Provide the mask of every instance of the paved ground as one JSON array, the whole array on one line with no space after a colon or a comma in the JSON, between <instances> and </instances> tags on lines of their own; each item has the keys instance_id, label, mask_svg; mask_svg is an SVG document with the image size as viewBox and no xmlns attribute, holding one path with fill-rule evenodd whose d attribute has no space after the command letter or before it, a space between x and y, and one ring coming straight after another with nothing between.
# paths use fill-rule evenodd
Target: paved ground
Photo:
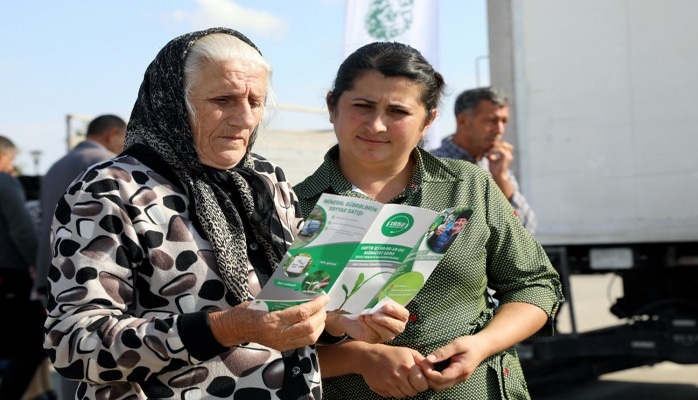
<instances>
[{"instance_id":1,"label":"paved ground","mask_svg":"<svg viewBox=\"0 0 698 400\"><path fill-rule=\"evenodd\" d=\"M650 400L698 400L698 368L682 366L667 363L651 367L644 367L606 375L597 380L571 387L565 390L544 394L532 396L533 400Z\"/></svg>"}]
</instances>

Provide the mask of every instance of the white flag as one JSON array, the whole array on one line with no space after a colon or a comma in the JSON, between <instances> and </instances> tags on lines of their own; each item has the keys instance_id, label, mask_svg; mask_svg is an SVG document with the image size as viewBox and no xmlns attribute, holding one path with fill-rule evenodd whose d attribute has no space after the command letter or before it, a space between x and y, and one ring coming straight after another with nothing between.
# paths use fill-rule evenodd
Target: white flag
<instances>
[{"instance_id":1,"label":"white flag","mask_svg":"<svg viewBox=\"0 0 698 400\"><path fill-rule=\"evenodd\" d=\"M345 30L344 39L344 54L345 58L355 50L365 44L376 41L393 41L407 44L418 50L437 71L439 70L439 36L438 9L439 1L429 0L346 0ZM425 143L426 150L440 146L440 136L437 132L436 123L433 123L427 133Z\"/></svg>"}]
</instances>

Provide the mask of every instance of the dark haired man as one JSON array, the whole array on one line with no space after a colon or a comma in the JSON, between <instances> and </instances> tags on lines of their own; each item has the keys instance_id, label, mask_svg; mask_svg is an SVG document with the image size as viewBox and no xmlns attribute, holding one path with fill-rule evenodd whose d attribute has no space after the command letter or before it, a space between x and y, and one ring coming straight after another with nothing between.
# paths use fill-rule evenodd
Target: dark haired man
<instances>
[{"instance_id":1,"label":"dark haired man","mask_svg":"<svg viewBox=\"0 0 698 400\"><path fill-rule=\"evenodd\" d=\"M500 89L488 87L465 90L457 98L455 104L456 130L454 134L443 139L441 147L430 151L434 156L466 160L476 164L490 173L502 192L510 202L526 229L534 234L537 224L535 214L519 189L519 185L510 167L513 157L513 146L502 139L509 117L509 99Z\"/></svg>"}]
</instances>

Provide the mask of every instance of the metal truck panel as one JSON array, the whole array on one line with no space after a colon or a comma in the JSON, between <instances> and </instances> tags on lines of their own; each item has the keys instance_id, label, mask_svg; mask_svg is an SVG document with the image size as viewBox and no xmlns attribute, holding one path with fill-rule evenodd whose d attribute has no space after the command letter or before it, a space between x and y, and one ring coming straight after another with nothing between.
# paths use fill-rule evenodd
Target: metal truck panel
<instances>
[{"instance_id":1,"label":"metal truck panel","mask_svg":"<svg viewBox=\"0 0 698 400\"><path fill-rule=\"evenodd\" d=\"M698 73L698 28L694 21L698 8L698 0L565 0L510 0L509 9L502 11L502 5L490 6L491 79L493 85L503 87L512 94L512 123L506 137L514 141L517 149L517 168L523 190L539 218L538 239L544 244L675 242L698 240ZM509 51L495 50L499 46Z\"/></svg>"}]
</instances>

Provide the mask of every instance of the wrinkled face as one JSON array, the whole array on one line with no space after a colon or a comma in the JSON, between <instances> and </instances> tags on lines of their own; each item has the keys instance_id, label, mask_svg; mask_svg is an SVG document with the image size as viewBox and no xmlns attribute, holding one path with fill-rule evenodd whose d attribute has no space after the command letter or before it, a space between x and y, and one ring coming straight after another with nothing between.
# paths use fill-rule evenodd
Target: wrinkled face
<instances>
[{"instance_id":1,"label":"wrinkled face","mask_svg":"<svg viewBox=\"0 0 698 400\"><path fill-rule=\"evenodd\" d=\"M460 232L467 222L467 218L459 218L454 221L454 222L451 228L451 234L456 234Z\"/></svg>"},{"instance_id":2,"label":"wrinkled face","mask_svg":"<svg viewBox=\"0 0 698 400\"><path fill-rule=\"evenodd\" d=\"M205 165L219 169L228 169L234 167L246 154L251 134L263 117L263 106L266 94L267 72L261 65L237 60L208 63L202 70L198 80L194 82L189 93L189 101L194 111L189 117L194 141L200 162Z\"/></svg>"},{"instance_id":3,"label":"wrinkled face","mask_svg":"<svg viewBox=\"0 0 698 400\"><path fill-rule=\"evenodd\" d=\"M11 174L14 172L14 162L16 155L16 151L12 150L0 150L0 172Z\"/></svg>"},{"instance_id":4,"label":"wrinkled face","mask_svg":"<svg viewBox=\"0 0 698 400\"><path fill-rule=\"evenodd\" d=\"M345 91L337 101L336 107L329 106L330 122L334 124L334 129L338 140L340 152L340 164L342 168L356 166L393 169L404 167L409 159L411 152L424 135L436 112L432 111L432 118L425 124L427 112L420 98L420 86L404 77L386 77L375 71L366 73L356 80L352 90Z\"/></svg>"},{"instance_id":5,"label":"wrinkled face","mask_svg":"<svg viewBox=\"0 0 698 400\"><path fill-rule=\"evenodd\" d=\"M482 100L471 114L465 113L458 114L457 122L467 144L466 149L477 158L487 152L497 141L501 140L505 132L505 128L509 118L509 108L506 106L500 106L488 100Z\"/></svg>"}]
</instances>

